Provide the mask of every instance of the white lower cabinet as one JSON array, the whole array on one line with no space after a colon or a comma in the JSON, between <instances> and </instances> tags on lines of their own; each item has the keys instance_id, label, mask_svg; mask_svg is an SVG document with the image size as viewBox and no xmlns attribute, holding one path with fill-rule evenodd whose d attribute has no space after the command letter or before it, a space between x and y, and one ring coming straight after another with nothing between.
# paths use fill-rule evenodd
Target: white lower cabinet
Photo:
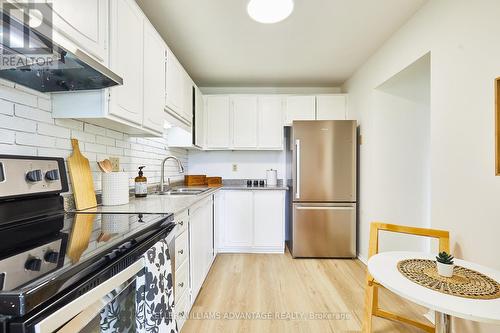
<instances>
[{"instance_id":1,"label":"white lower cabinet","mask_svg":"<svg viewBox=\"0 0 500 333\"><path fill-rule=\"evenodd\" d=\"M189 223L190 239L190 260L191 270L190 274L191 278L191 303L194 303L213 261L214 256L213 245L213 198L210 196L190 207L189 211L190 225Z\"/></svg>"},{"instance_id":2,"label":"white lower cabinet","mask_svg":"<svg viewBox=\"0 0 500 333\"><path fill-rule=\"evenodd\" d=\"M277 190L229 190L220 192L216 198L216 205L215 217L216 233L216 252L253 253L283 253L285 239L285 191Z\"/></svg>"}]
</instances>

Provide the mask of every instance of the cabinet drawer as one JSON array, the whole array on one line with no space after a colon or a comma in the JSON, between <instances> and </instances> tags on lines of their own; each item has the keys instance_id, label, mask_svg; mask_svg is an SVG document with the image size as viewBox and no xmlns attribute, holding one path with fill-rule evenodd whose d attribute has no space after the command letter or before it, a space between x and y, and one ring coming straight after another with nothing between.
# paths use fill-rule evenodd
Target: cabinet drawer
<instances>
[{"instance_id":1,"label":"cabinet drawer","mask_svg":"<svg viewBox=\"0 0 500 333\"><path fill-rule=\"evenodd\" d=\"M179 332L180 332L189 314L189 308L190 304L188 294L189 293L185 293L183 297L181 299L176 305L175 303L175 310L176 316L175 316Z\"/></svg>"},{"instance_id":2,"label":"cabinet drawer","mask_svg":"<svg viewBox=\"0 0 500 333\"><path fill-rule=\"evenodd\" d=\"M175 265L176 270L182 265L188 256L189 247L188 244L188 232L184 232L178 236L177 237L175 243Z\"/></svg>"},{"instance_id":3,"label":"cabinet drawer","mask_svg":"<svg viewBox=\"0 0 500 333\"><path fill-rule=\"evenodd\" d=\"M176 305L180 300L180 298L184 296L185 291L188 289L189 279L189 263L190 262L186 261L176 270L175 277L175 285L174 289L175 301Z\"/></svg>"},{"instance_id":4,"label":"cabinet drawer","mask_svg":"<svg viewBox=\"0 0 500 333\"><path fill-rule=\"evenodd\" d=\"M177 234L178 236L182 234L187 228L189 219L188 212L188 210L185 210L180 213L174 215L174 221L177 225Z\"/></svg>"}]
</instances>

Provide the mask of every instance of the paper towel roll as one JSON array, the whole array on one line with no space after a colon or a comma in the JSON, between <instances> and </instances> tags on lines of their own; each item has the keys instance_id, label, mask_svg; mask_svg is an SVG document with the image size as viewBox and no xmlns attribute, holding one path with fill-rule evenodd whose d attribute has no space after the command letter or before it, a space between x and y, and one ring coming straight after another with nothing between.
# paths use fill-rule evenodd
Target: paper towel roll
<instances>
[{"instance_id":1,"label":"paper towel roll","mask_svg":"<svg viewBox=\"0 0 500 333\"><path fill-rule=\"evenodd\" d=\"M114 172L110 173L102 173L102 205L108 206L113 205L118 205L127 204L129 201L129 184L128 173L124 172Z\"/></svg>"},{"instance_id":2,"label":"paper towel roll","mask_svg":"<svg viewBox=\"0 0 500 333\"><path fill-rule=\"evenodd\" d=\"M277 170L269 169L271 170L267 170L267 186L277 186Z\"/></svg>"}]
</instances>

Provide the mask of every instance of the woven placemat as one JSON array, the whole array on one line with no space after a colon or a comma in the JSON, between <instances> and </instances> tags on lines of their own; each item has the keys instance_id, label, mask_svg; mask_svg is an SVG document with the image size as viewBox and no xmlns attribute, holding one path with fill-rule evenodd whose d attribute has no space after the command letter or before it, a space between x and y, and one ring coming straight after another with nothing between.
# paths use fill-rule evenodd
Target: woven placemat
<instances>
[{"instance_id":1,"label":"woven placemat","mask_svg":"<svg viewBox=\"0 0 500 333\"><path fill-rule=\"evenodd\" d=\"M466 298L477 299L493 299L500 298L500 284L487 276L476 271L459 266L454 266L454 275L450 278L440 276L437 271L436 262L432 260L418 259L409 259L398 262L397 267L401 274L410 280L420 285L442 293Z\"/></svg>"}]
</instances>

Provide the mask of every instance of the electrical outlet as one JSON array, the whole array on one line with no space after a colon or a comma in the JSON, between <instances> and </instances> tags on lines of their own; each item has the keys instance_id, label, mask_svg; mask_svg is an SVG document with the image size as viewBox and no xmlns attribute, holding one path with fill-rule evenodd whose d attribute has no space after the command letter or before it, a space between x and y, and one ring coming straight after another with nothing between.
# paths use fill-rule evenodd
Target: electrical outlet
<instances>
[{"instance_id":1,"label":"electrical outlet","mask_svg":"<svg viewBox=\"0 0 500 333\"><path fill-rule=\"evenodd\" d=\"M233 164L232 166L232 170L233 172L237 172L238 170L238 165L237 164Z\"/></svg>"},{"instance_id":2,"label":"electrical outlet","mask_svg":"<svg viewBox=\"0 0 500 333\"><path fill-rule=\"evenodd\" d=\"M120 159L117 157L110 157L109 159L112 165L112 171L115 172L119 172L120 170Z\"/></svg>"}]
</instances>

